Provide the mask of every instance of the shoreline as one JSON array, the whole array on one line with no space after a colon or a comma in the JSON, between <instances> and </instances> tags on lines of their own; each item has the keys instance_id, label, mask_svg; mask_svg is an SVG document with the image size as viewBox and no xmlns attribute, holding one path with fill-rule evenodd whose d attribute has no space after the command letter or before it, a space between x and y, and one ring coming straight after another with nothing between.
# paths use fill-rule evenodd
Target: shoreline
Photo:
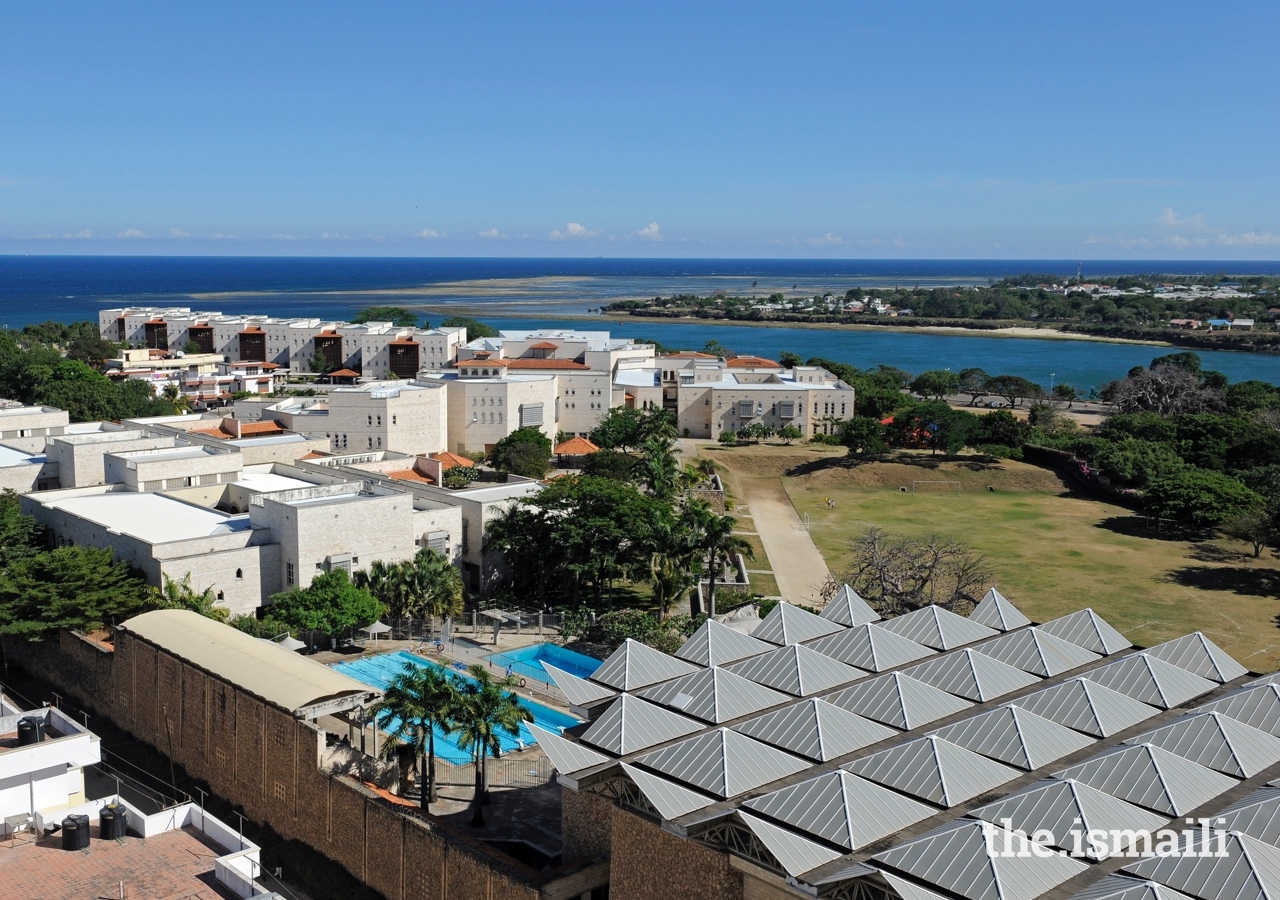
<instances>
[{"instance_id":1,"label":"shoreline","mask_svg":"<svg viewBox=\"0 0 1280 900\"><path fill-rule=\"evenodd\" d=\"M897 334L932 334L936 335L1076 341L1162 347L1174 347L1170 342L1077 334L1052 328L1041 329L1027 326L1008 326L992 329L980 329L957 326L886 326L866 324L751 321L686 317L650 317L623 315L617 318L605 315L522 313L519 318L615 323L694 324L735 327L779 328L827 331L858 331ZM452 306L446 308L423 305L412 308L435 315L452 316L460 315L478 319L502 317L480 307Z\"/></svg>"}]
</instances>

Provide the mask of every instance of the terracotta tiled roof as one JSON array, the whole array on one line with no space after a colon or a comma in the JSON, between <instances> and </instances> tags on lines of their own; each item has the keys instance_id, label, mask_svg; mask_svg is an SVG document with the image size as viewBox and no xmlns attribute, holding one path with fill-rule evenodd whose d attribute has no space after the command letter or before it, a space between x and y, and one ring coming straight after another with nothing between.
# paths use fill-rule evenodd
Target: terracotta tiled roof
<instances>
[{"instance_id":1,"label":"terracotta tiled roof","mask_svg":"<svg viewBox=\"0 0 1280 900\"><path fill-rule=\"evenodd\" d=\"M390 345L413 346L420 346L420 342L408 339L399 339L388 342Z\"/></svg>"},{"instance_id":2,"label":"terracotta tiled roof","mask_svg":"<svg viewBox=\"0 0 1280 900\"><path fill-rule=\"evenodd\" d=\"M210 428L208 429L191 429L188 433L194 435L198 435L223 440L228 440L233 436L228 433L223 431L219 428Z\"/></svg>"},{"instance_id":3,"label":"terracotta tiled roof","mask_svg":"<svg viewBox=\"0 0 1280 900\"><path fill-rule=\"evenodd\" d=\"M516 358L506 362L507 369L544 370L590 370L590 366L570 360L564 359L538 358Z\"/></svg>"},{"instance_id":4,"label":"terracotta tiled roof","mask_svg":"<svg viewBox=\"0 0 1280 900\"><path fill-rule=\"evenodd\" d=\"M329 377L354 378L360 377L360 373L345 368L328 373Z\"/></svg>"},{"instance_id":5,"label":"terracotta tiled roof","mask_svg":"<svg viewBox=\"0 0 1280 900\"><path fill-rule=\"evenodd\" d=\"M261 435L283 433L284 429L278 422L271 420L272 421L252 422L245 422L240 425L241 436Z\"/></svg>"},{"instance_id":6,"label":"terracotta tiled roof","mask_svg":"<svg viewBox=\"0 0 1280 900\"><path fill-rule=\"evenodd\" d=\"M457 364L459 368L466 367L505 367L509 364L506 360L476 357L468 360L460 360Z\"/></svg>"},{"instance_id":7,"label":"terracotta tiled roof","mask_svg":"<svg viewBox=\"0 0 1280 900\"><path fill-rule=\"evenodd\" d=\"M423 475L412 469L405 469L391 471L387 473L387 477L396 480L412 481L430 484L435 484L434 479Z\"/></svg>"},{"instance_id":8,"label":"terracotta tiled roof","mask_svg":"<svg viewBox=\"0 0 1280 900\"><path fill-rule=\"evenodd\" d=\"M430 458L443 463L443 469L447 470L456 466L460 466L468 468L474 467L475 462L468 458L445 451L443 452L430 454Z\"/></svg>"},{"instance_id":9,"label":"terracotta tiled roof","mask_svg":"<svg viewBox=\"0 0 1280 900\"><path fill-rule=\"evenodd\" d=\"M558 445L554 449L554 453L558 455L589 455L597 452L601 449L589 440L582 437L574 437Z\"/></svg>"},{"instance_id":10,"label":"terracotta tiled roof","mask_svg":"<svg viewBox=\"0 0 1280 900\"><path fill-rule=\"evenodd\" d=\"M727 361L727 366L731 368L783 368L780 363L756 356L739 356Z\"/></svg>"},{"instance_id":11,"label":"terracotta tiled roof","mask_svg":"<svg viewBox=\"0 0 1280 900\"><path fill-rule=\"evenodd\" d=\"M327 457L330 454L323 453L316 451L311 451L300 458L304 460L323 458Z\"/></svg>"},{"instance_id":12,"label":"terracotta tiled roof","mask_svg":"<svg viewBox=\"0 0 1280 900\"><path fill-rule=\"evenodd\" d=\"M239 332L239 334L264 334L263 330L259 327L255 326L249 326Z\"/></svg>"},{"instance_id":13,"label":"terracotta tiled roof","mask_svg":"<svg viewBox=\"0 0 1280 900\"><path fill-rule=\"evenodd\" d=\"M559 349L557 344L545 341L541 341L530 345L530 349Z\"/></svg>"}]
</instances>

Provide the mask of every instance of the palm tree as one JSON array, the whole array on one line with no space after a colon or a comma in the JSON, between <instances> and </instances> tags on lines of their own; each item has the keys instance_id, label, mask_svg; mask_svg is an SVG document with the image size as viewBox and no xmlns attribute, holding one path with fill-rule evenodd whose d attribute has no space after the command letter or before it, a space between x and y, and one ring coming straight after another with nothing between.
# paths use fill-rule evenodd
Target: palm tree
<instances>
[{"instance_id":1,"label":"palm tree","mask_svg":"<svg viewBox=\"0 0 1280 900\"><path fill-rule=\"evenodd\" d=\"M501 734L518 735L520 722L533 720L532 712L518 704L518 698L511 689L516 684L514 676L496 681L487 668L479 664L472 664L468 670L470 678L459 685L454 721L460 749L471 751L475 767L475 786L472 827L484 827L483 806L486 802L486 761L489 756L496 758L501 755Z\"/></svg>"},{"instance_id":2,"label":"palm tree","mask_svg":"<svg viewBox=\"0 0 1280 900\"><path fill-rule=\"evenodd\" d=\"M177 385L169 384L163 388L162 395L163 399L169 404L173 414L182 414L190 410L190 403L188 398L181 393Z\"/></svg>"},{"instance_id":3,"label":"palm tree","mask_svg":"<svg viewBox=\"0 0 1280 900\"><path fill-rule=\"evenodd\" d=\"M444 617L459 615L463 608L463 590L461 572L442 554L429 548L422 548L411 561L398 565L401 572L400 580L404 590L404 614L411 618Z\"/></svg>"},{"instance_id":4,"label":"palm tree","mask_svg":"<svg viewBox=\"0 0 1280 900\"><path fill-rule=\"evenodd\" d=\"M388 733L388 738L379 754L387 761L395 757L400 747L405 746L412 748L415 767L426 755L425 784L421 785L421 808L426 809L436 800L435 757L434 739L437 731L446 736L454 729L452 717L457 708L458 692L455 679L444 670L434 666L424 666L408 663L401 672L392 677L381 699L373 706L374 722Z\"/></svg>"},{"instance_id":5,"label":"palm tree","mask_svg":"<svg viewBox=\"0 0 1280 900\"><path fill-rule=\"evenodd\" d=\"M751 560L754 556L752 546L745 539L732 534L737 522L735 517L718 515L704 504L696 502L689 505L695 509L691 514L700 534L697 544L706 561L706 567L709 584L708 593L708 615L714 618L717 582L726 562L738 553Z\"/></svg>"},{"instance_id":6,"label":"palm tree","mask_svg":"<svg viewBox=\"0 0 1280 900\"><path fill-rule=\"evenodd\" d=\"M153 604L160 608L190 610L217 621L226 622L230 612L227 608L216 606L216 595L212 586L207 587L202 591L196 591L191 585L191 573L187 572L180 581L175 581L166 573L162 573L163 585L159 588L151 587L149 590Z\"/></svg>"},{"instance_id":7,"label":"palm tree","mask_svg":"<svg viewBox=\"0 0 1280 900\"><path fill-rule=\"evenodd\" d=\"M355 585L366 590L387 607L389 615L394 618L403 618L403 608L405 604L405 585L403 575L398 564L390 564L378 558L365 570L360 570L354 573L352 580Z\"/></svg>"},{"instance_id":8,"label":"palm tree","mask_svg":"<svg viewBox=\"0 0 1280 900\"><path fill-rule=\"evenodd\" d=\"M697 582L700 568L700 549L697 542L699 536L696 511L687 506L676 519L664 519L656 525L653 534L653 551L650 556L649 575L653 598L658 605L660 620L664 620L674 605L680 601Z\"/></svg>"},{"instance_id":9,"label":"palm tree","mask_svg":"<svg viewBox=\"0 0 1280 900\"><path fill-rule=\"evenodd\" d=\"M660 500L668 501L674 496L677 485L679 470L670 442L663 438L651 437L644 444L642 450L643 454L639 467L651 495Z\"/></svg>"}]
</instances>

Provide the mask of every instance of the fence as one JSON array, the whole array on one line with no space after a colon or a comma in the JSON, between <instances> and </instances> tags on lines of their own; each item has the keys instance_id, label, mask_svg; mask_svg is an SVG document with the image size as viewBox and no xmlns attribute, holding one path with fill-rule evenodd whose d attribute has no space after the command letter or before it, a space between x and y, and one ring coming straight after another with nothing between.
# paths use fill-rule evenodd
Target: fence
<instances>
[{"instance_id":1,"label":"fence","mask_svg":"<svg viewBox=\"0 0 1280 900\"><path fill-rule=\"evenodd\" d=\"M543 786L553 779L554 767L549 758L544 755L525 758L509 756L488 759L485 768L487 785L491 787L534 788ZM468 759L453 759L437 756L435 772L438 785L472 786L475 782L475 765Z\"/></svg>"},{"instance_id":2,"label":"fence","mask_svg":"<svg viewBox=\"0 0 1280 900\"><path fill-rule=\"evenodd\" d=\"M332 635L318 631L298 631L295 637L316 651L353 645L358 642L372 643L376 640L392 640L430 644L443 639L447 629L454 636L466 635L476 638L493 636L495 625L500 623L503 633L528 634L551 638L559 635L565 616L559 613L536 612L492 608L483 610L469 610L453 620L450 628L446 628L448 620L440 619L383 618L383 622L391 627L391 631L372 638L355 627L345 629Z\"/></svg>"}]
</instances>

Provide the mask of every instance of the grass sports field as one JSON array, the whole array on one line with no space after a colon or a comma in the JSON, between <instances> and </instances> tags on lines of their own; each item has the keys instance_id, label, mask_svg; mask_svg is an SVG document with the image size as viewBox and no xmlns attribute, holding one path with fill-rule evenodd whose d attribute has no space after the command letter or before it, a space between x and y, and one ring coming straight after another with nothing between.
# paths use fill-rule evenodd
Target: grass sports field
<instances>
[{"instance_id":1,"label":"grass sports field","mask_svg":"<svg viewBox=\"0 0 1280 900\"><path fill-rule=\"evenodd\" d=\"M1043 621L1086 606L1091 606L1140 647L1197 630L1204 632L1253 671L1270 672L1280 666L1280 562L1269 551L1256 561L1241 542L1222 540L1192 541L1160 534L1132 511L1076 494L1055 472L1016 462L1003 462L992 468L951 462L934 469L891 462L846 466L841 449L797 445L702 450L737 476L778 476L801 517L808 513L810 534L834 574L844 573L849 560L848 541L874 524L892 534L937 533L963 541L988 557L997 574L997 586L1035 621ZM961 481L959 493L953 485L920 485L910 494L912 480Z\"/></svg>"}]
</instances>

